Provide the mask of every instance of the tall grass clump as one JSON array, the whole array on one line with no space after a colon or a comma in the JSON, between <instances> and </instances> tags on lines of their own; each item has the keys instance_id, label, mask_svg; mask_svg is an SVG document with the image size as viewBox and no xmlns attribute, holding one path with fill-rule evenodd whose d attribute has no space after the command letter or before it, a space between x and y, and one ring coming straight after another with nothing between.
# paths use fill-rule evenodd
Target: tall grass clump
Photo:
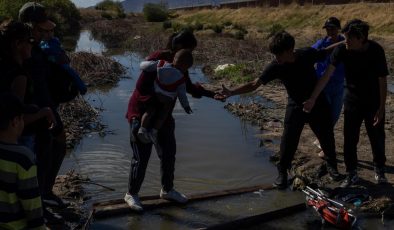
<instances>
[{"instance_id":1,"label":"tall grass clump","mask_svg":"<svg viewBox=\"0 0 394 230\"><path fill-rule=\"evenodd\" d=\"M235 83L243 83L248 82L254 79L254 77L252 74L252 70L248 68L245 64L241 64L229 65L229 66L223 69L215 71L214 76L215 79L221 79L226 78Z\"/></svg>"},{"instance_id":2,"label":"tall grass clump","mask_svg":"<svg viewBox=\"0 0 394 230\"><path fill-rule=\"evenodd\" d=\"M285 28L280 24L274 23L276 24L273 24L269 27L268 32L267 38L271 38L273 36L277 33L284 30Z\"/></svg>"},{"instance_id":3,"label":"tall grass clump","mask_svg":"<svg viewBox=\"0 0 394 230\"><path fill-rule=\"evenodd\" d=\"M143 8L143 12L145 19L149 22L163 22L167 20L169 15L167 9L162 4L146 3Z\"/></svg>"}]
</instances>

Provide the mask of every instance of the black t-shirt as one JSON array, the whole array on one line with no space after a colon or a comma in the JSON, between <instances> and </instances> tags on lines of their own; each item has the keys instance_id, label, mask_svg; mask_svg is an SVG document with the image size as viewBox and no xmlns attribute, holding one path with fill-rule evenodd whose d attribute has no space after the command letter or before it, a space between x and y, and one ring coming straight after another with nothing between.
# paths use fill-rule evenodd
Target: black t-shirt
<instances>
[{"instance_id":1,"label":"black t-shirt","mask_svg":"<svg viewBox=\"0 0 394 230\"><path fill-rule=\"evenodd\" d=\"M359 51L347 50L345 45L341 45L336 48L331 55L331 59L330 62L335 66L342 62L344 63L345 71L345 77L346 81L345 85L347 89L345 99L345 103L361 103L369 105L379 105L380 96L379 81L379 77L385 77L389 74L384 51L382 47L376 42L369 40L367 49L363 51Z\"/></svg>"},{"instance_id":2,"label":"black t-shirt","mask_svg":"<svg viewBox=\"0 0 394 230\"><path fill-rule=\"evenodd\" d=\"M38 45L34 45L32 49L32 54L31 58L25 61L25 67L27 71L30 75L33 81L34 91L34 103L41 107L54 107L55 103L53 102L49 91L48 84L47 80L51 75L49 62L47 56L41 49Z\"/></svg>"},{"instance_id":3,"label":"black t-shirt","mask_svg":"<svg viewBox=\"0 0 394 230\"><path fill-rule=\"evenodd\" d=\"M298 105L302 106L305 101L309 99L317 82L317 78L316 73L314 66L315 63L322 60L326 57L327 52L324 50L317 50L313 48L306 48L295 50L295 62L289 63L279 64L276 60L271 62L265 69L260 77L260 81L265 84L275 79L280 79L284 85L287 91L288 97Z\"/></svg>"},{"instance_id":4,"label":"black t-shirt","mask_svg":"<svg viewBox=\"0 0 394 230\"><path fill-rule=\"evenodd\" d=\"M25 76L27 81L24 99L24 104L28 104L32 103L33 93L33 88L32 81L28 74L24 69L24 68L14 61L10 59L2 59L4 60L0 60L0 69L2 73L1 72L0 79L0 92L10 92L11 90L12 85L16 77L21 76Z\"/></svg>"}]
</instances>

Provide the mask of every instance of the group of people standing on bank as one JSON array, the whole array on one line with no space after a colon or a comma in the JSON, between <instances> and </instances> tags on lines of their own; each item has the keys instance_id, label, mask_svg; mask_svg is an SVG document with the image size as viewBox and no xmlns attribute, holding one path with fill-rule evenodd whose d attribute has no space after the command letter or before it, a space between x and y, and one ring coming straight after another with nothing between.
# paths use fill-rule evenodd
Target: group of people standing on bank
<instances>
[{"instance_id":1,"label":"group of people standing on bank","mask_svg":"<svg viewBox=\"0 0 394 230\"><path fill-rule=\"evenodd\" d=\"M49 19L45 7L37 2L28 2L22 6L19 12L19 20L6 20L1 23L0 32L0 162L0 229L45 229L45 223L63 223L63 218L52 211L49 207L65 208L68 204L54 194L52 189L66 153L66 138L63 124L58 111L59 101L50 79L57 74L52 66L57 66L65 71L71 71L68 66L69 60L63 49L51 42L58 40L54 35L56 24ZM80 90L82 94L87 91Z\"/></svg>"},{"instance_id":2,"label":"group of people standing on bank","mask_svg":"<svg viewBox=\"0 0 394 230\"><path fill-rule=\"evenodd\" d=\"M166 118L155 118L156 114L160 114L163 104L160 99L163 93L157 88L162 86L160 74L163 68L157 63L164 63L174 68L179 81L185 84L187 92L196 98L207 97L222 101L231 96L251 92L275 79L279 79L286 88L288 99L280 148L280 159L278 165L278 176L273 185L279 189L288 187L288 174L304 126L307 122L318 139L314 142L323 151L319 154L325 161L318 171L319 177L328 174L333 181L342 181L340 187L348 187L358 182L357 169L357 146L359 139L361 123L364 121L372 149L375 178L378 184L388 183L385 174L385 144L384 119L387 85L388 68L383 48L376 42L368 38L369 26L366 22L358 19L351 20L341 29L340 20L331 16L324 24L327 35L310 47L295 49L295 38L283 30L275 34L270 41L269 50L275 57L273 61L265 67L260 77L253 81L232 89L225 87L219 92L213 92L191 82L187 69L176 68L173 61L178 52L186 50L191 53L197 45L197 41L192 33L184 31L170 37L166 49L157 51L149 55L146 60L154 63L149 72L143 67L129 102L126 116L130 125L130 142L133 152L129 180L129 187L124 199L132 210L142 212L143 208L138 196L145 174L153 143L156 148L160 161L162 188L160 192L161 198L183 203L188 201L187 196L175 190L173 182L174 178L176 146L174 119L171 114L175 104L176 97L172 98L170 109L165 109ZM344 104L344 151L346 170L346 178L338 172L335 146L334 129L342 110ZM141 133L141 122L147 114L152 114L150 120L161 119L160 126L155 128L145 124ZM151 107L157 108L154 114L148 112ZM176 94L175 86L171 91ZM148 135L153 129L154 135ZM192 110L184 108L187 113Z\"/></svg>"}]
</instances>

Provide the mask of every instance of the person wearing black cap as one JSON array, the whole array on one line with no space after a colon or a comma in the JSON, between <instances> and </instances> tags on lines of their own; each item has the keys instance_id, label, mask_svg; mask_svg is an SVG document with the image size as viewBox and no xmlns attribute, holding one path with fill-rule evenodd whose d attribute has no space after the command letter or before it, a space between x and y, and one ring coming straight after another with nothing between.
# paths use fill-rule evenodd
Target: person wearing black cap
<instances>
[{"instance_id":1,"label":"person wearing black cap","mask_svg":"<svg viewBox=\"0 0 394 230\"><path fill-rule=\"evenodd\" d=\"M44 223L42 204L37 181L37 169L35 164L34 155L28 148L17 144L19 138L24 128L24 122L23 115L27 109L16 95L8 93L4 93L0 95L0 201L0 229L46 229Z\"/></svg>"},{"instance_id":2,"label":"person wearing black cap","mask_svg":"<svg viewBox=\"0 0 394 230\"><path fill-rule=\"evenodd\" d=\"M23 22L31 26L32 30L32 35L35 40L32 50L32 57L26 63L27 70L33 81L34 94L33 97L33 102L41 108L46 107L50 107L56 118L56 126L50 130L38 127L36 131L35 148L37 159L40 190L45 204L51 205L55 205L59 207L66 207L65 203L53 193L52 189L57 175L66 153L66 141L63 123L57 110L58 104L51 95L51 91L48 82L52 75L50 64L47 56L41 49L39 45L42 40L49 39L52 35L56 24L51 21L48 17L46 9L43 5L35 2L28 2L21 7L19 11L19 19ZM55 222L61 222L60 218L51 218L55 215L47 217ZM44 213L50 215L49 212ZM49 211L46 209L43 211Z\"/></svg>"},{"instance_id":3,"label":"person wearing black cap","mask_svg":"<svg viewBox=\"0 0 394 230\"><path fill-rule=\"evenodd\" d=\"M136 86L129 100L128 108L126 116L130 126L130 143L132 148L133 154L130 170L128 191L125 196L124 199L131 209L135 211L141 212L143 208L138 195L145 176L145 173L152 149L152 143L144 143L136 138L142 116L148 107L157 103L155 97L154 82L157 75L157 71L148 72L142 71L137 81ZM166 199L173 200L180 203L184 203L188 200L185 195L175 190L173 182L174 178L176 146L175 132L175 122L171 112L158 131L158 144L161 150L159 156L161 163L161 177L162 188L160 192L160 197ZM149 61L164 60L171 63L176 52L181 49L187 49L191 51L197 46L197 40L191 32L187 31L181 31L180 33L171 35L167 46L168 50L159 50L149 55L145 60ZM196 98L207 97L214 98L221 101L224 98L219 94L205 89L197 83L192 83L188 72L184 72L184 76L187 92Z\"/></svg>"},{"instance_id":4,"label":"person wearing black cap","mask_svg":"<svg viewBox=\"0 0 394 230\"><path fill-rule=\"evenodd\" d=\"M357 145L359 140L360 130L363 120L370 142L372 151L375 175L375 179L378 184L387 183L385 175L385 132L384 128L385 122L385 107L387 91L387 77L389 74L384 49L376 42L368 39L369 25L364 21L357 19L353 19L346 24L342 31L345 36L345 43L335 48L331 55L330 64L316 86L311 96L304 104L304 109L309 110L313 108L316 98L325 86L338 65L343 62L345 69L345 79L344 118L344 159L346 167L347 175L346 179L342 182L341 187L347 187L357 183L359 179L357 173Z\"/></svg>"},{"instance_id":5,"label":"person wearing black cap","mask_svg":"<svg viewBox=\"0 0 394 230\"><path fill-rule=\"evenodd\" d=\"M343 103L344 85L344 68L343 64L339 64L323 91L328 100L331 110L333 127L337 123L341 112ZM318 40L312 47L319 50L327 47L335 43L343 41L345 38L339 33L341 28L340 21L335 17L331 17L326 20L323 27L326 31L326 36L323 38ZM330 57L328 55L327 58L323 61L316 63L316 69L317 77L320 78L323 74L329 64ZM320 149L322 149L317 139L313 144L317 145ZM323 151L319 152L319 157L324 157L324 152Z\"/></svg>"}]
</instances>

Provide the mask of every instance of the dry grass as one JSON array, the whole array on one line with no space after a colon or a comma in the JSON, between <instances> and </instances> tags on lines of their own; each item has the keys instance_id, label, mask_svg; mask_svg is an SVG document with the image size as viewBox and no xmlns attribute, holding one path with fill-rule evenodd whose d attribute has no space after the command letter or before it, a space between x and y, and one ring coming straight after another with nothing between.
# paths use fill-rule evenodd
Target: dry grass
<instances>
[{"instance_id":1,"label":"dry grass","mask_svg":"<svg viewBox=\"0 0 394 230\"><path fill-rule=\"evenodd\" d=\"M79 9L80 14L82 19L81 22L83 24L84 24L97 21L100 20L102 20L101 12L97 10L93 9L85 8L81 9Z\"/></svg>"},{"instance_id":2,"label":"dry grass","mask_svg":"<svg viewBox=\"0 0 394 230\"><path fill-rule=\"evenodd\" d=\"M101 131L103 128L98 118L99 114L97 110L92 107L87 101L79 97L69 102L61 105L59 109L60 114L65 127L66 133L67 148L72 149L82 138L84 134L93 131Z\"/></svg>"},{"instance_id":3,"label":"dry grass","mask_svg":"<svg viewBox=\"0 0 394 230\"><path fill-rule=\"evenodd\" d=\"M283 6L275 8L251 8L229 9L212 10L178 11L179 17L175 19L176 22L186 24L193 24L197 23L206 24L220 24L228 22L240 25L248 29L248 33L245 39L256 43L257 45L256 51L261 50L259 47L266 47L267 43L266 38L272 31L272 26L279 24L296 37L296 46L299 47L309 46L326 33L321 26L327 18L331 16L337 16L344 24L349 20L355 18L359 18L368 22L371 27L370 37L380 42L385 49L390 67L394 66L394 46L392 41L394 40L394 3L381 4L361 3L354 4L336 5L308 5L304 6L294 5ZM262 44L258 44L259 40Z\"/></svg>"},{"instance_id":4,"label":"dry grass","mask_svg":"<svg viewBox=\"0 0 394 230\"><path fill-rule=\"evenodd\" d=\"M254 27L258 30L267 31L272 24L281 24L287 29L308 29L319 30L326 19L331 16L337 16L343 23L354 18L360 18L370 23L375 34L389 34L394 33L394 4L390 3L384 4L378 4L358 3L356 4L334 5L313 5L301 6L297 5L283 6L275 8L241 8L236 10L232 9L209 10L189 11L184 11L178 12L180 16L177 21L189 23L196 21L203 23L217 23L229 21L243 25L250 28Z\"/></svg>"},{"instance_id":5,"label":"dry grass","mask_svg":"<svg viewBox=\"0 0 394 230\"><path fill-rule=\"evenodd\" d=\"M77 52L70 55L71 62L71 66L78 72L85 83L90 86L102 86L110 84L114 84L118 82L120 78L125 72L124 67L119 63L107 57L97 55L92 53L84 52Z\"/></svg>"}]
</instances>

